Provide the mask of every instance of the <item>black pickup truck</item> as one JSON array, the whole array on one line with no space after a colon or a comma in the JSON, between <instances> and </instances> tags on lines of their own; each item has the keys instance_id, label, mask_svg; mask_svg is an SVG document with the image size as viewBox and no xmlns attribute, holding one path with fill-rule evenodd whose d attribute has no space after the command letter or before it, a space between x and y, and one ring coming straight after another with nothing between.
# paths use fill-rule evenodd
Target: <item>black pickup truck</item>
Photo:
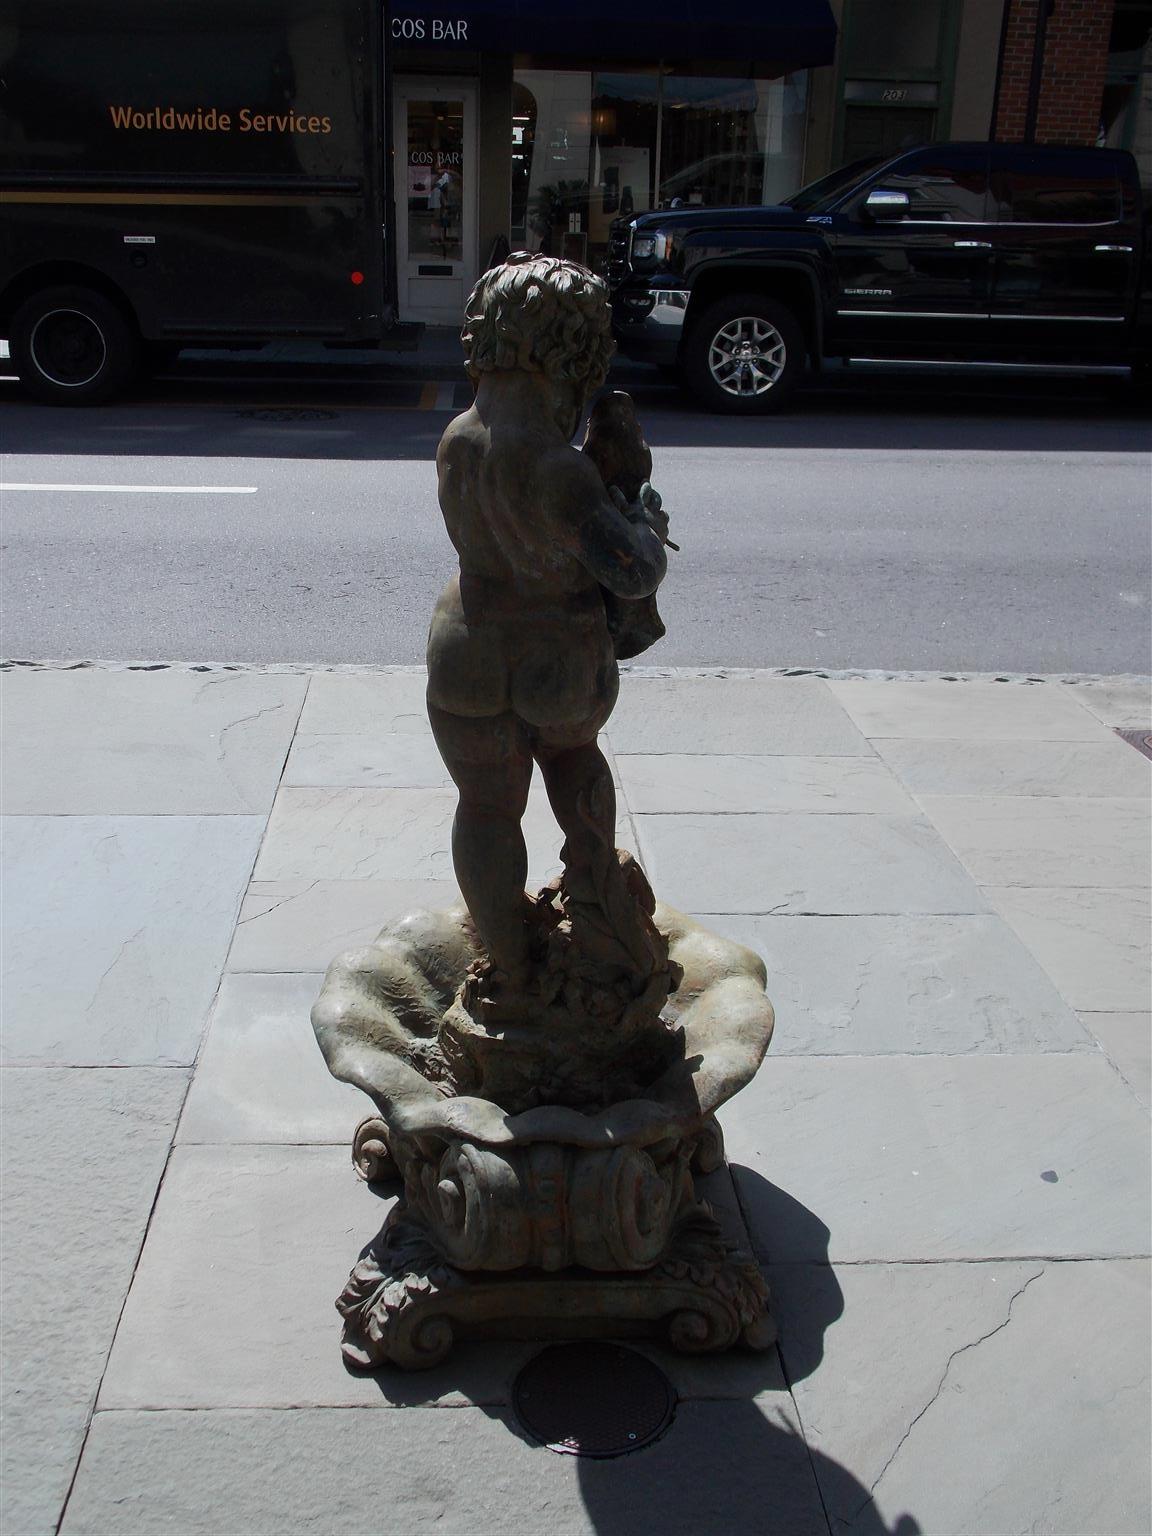
<instances>
[{"instance_id":1,"label":"black pickup truck","mask_svg":"<svg viewBox=\"0 0 1152 1536\"><path fill-rule=\"evenodd\" d=\"M844 167L772 207L664 208L614 224L608 266L617 341L623 355L669 368L709 407L732 413L770 412L784 404L806 368L843 358L951 365L1126 367L1145 378L1152 358L1152 287L1144 204L1134 157L1115 150L949 142Z\"/></svg>"}]
</instances>

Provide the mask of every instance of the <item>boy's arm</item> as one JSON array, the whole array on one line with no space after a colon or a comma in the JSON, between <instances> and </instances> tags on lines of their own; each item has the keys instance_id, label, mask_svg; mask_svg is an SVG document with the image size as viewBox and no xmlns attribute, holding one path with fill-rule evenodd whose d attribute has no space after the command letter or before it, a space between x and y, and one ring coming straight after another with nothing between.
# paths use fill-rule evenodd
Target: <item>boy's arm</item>
<instances>
[{"instance_id":1,"label":"boy's arm","mask_svg":"<svg viewBox=\"0 0 1152 1536\"><path fill-rule=\"evenodd\" d=\"M667 571L663 539L647 520L666 522L656 495L649 487L647 499L630 505L617 502L605 487L596 467L577 450L567 447L552 455L541 465L541 489L550 506L562 542L601 586L620 598L644 598L656 590Z\"/></svg>"}]
</instances>

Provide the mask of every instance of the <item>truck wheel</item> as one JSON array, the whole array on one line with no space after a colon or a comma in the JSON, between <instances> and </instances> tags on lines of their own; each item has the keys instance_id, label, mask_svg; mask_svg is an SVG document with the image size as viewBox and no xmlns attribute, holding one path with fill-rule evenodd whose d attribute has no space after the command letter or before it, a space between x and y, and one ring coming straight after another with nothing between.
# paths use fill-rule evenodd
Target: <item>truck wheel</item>
<instances>
[{"instance_id":1,"label":"truck wheel","mask_svg":"<svg viewBox=\"0 0 1152 1536\"><path fill-rule=\"evenodd\" d=\"M712 410L734 414L766 413L782 408L794 390L804 367L805 347L801 329L793 313L782 304L755 292L726 298L709 305L693 323L683 357L683 378L688 387Z\"/></svg>"},{"instance_id":2,"label":"truck wheel","mask_svg":"<svg viewBox=\"0 0 1152 1536\"><path fill-rule=\"evenodd\" d=\"M141 346L131 323L112 302L96 291L80 287L61 287L43 290L26 300L13 317L10 340L12 359L23 386L35 397L50 404L91 404L106 400L125 387L138 369Z\"/></svg>"}]
</instances>

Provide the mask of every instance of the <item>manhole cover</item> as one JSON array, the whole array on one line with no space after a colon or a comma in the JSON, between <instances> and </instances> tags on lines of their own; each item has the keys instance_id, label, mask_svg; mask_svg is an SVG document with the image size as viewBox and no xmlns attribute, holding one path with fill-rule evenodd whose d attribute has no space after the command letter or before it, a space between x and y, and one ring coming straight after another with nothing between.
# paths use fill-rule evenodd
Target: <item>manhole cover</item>
<instances>
[{"instance_id":1,"label":"manhole cover","mask_svg":"<svg viewBox=\"0 0 1152 1536\"><path fill-rule=\"evenodd\" d=\"M657 1440L672 1421L676 1398L669 1380L653 1363L635 1351L617 1345L573 1343L546 1348L518 1374L513 1387L513 1407L522 1426L531 1437L557 1453L608 1459L635 1451Z\"/></svg>"},{"instance_id":2,"label":"manhole cover","mask_svg":"<svg viewBox=\"0 0 1152 1536\"><path fill-rule=\"evenodd\" d=\"M320 408L286 407L276 408L255 408L238 410L234 413L241 418L266 422L284 422L323 421L336 419L337 412Z\"/></svg>"},{"instance_id":3,"label":"manhole cover","mask_svg":"<svg viewBox=\"0 0 1152 1536\"><path fill-rule=\"evenodd\" d=\"M1123 729L1117 729L1116 733L1124 740L1133 746L1148 758L1152 760L1152 730L1142 729L1137 730Z\"/></svg>"}]
</instances>

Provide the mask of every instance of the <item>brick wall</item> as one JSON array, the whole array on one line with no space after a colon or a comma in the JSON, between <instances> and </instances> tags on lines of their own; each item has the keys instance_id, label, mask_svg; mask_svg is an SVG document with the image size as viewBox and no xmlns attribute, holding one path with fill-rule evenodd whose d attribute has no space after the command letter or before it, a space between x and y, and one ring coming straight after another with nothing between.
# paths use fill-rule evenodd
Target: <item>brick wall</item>
<instances>
[{"instance_id":1,"label":"brick wall","mask_svg":"<svg viewBox=\"0 0 1152 1536\"><path fill-rule=\"evenodd\" d=\"M1054 0L1047 24L1036 130L1036 142L1094 144L1098 132L1114 0ZM1041 6L1050 0L1008 0L1010 9L1005 36L994 137L1004 142L1019 142L1024 138L1037 22Z\"/></svg>"}]
</instances>

